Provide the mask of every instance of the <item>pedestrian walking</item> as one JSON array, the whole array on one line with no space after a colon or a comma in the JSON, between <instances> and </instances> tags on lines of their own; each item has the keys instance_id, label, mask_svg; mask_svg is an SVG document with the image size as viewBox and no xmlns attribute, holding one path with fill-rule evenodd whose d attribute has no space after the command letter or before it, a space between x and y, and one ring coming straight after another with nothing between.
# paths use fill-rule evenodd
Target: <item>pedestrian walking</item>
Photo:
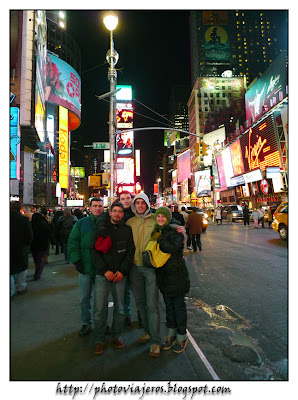
<instances>
[{"instance_id":1,"label":"pedestrian walking","mask_svg":"<svg viewBox=\"0 0 298 400\"><path fill-rule=\"evenodd\" d=\"M28 217L23 216L20 211L21 209L21 202L12 202L10 206L10 294L12 297L15 293L20 294L24 294L28 292L28 289L26 279L28 268L29 246L33 238L31 224Z\"/></svg>"},{"instance_id":2,"label":"pedestrian walking","mask_svg":"<svg viewBox=\"0 0 298 400\"><path fill-rule=\"evenodd\" d=\"M202 250L201 237L203 225L203 219L202 215L197 213L197 208L193 206L192 211L192 212L189 216L187 221L187 225L189 229L189 235L190 235L194 253L195 252L197 252L197 248L198 246L200 252Z\"/></svg>"},{"instance_id":3,"label":"pedestrian walking","mask_svg":"<svg viewBox=\"0 0 298 400\"><path fill-rule=\"evenodd\" d=\"M229 206L227 209L227 224L232 224L232 210Z\"/></svg>"},{"instance_id":4,"label":"pedestrian walking","mask_svg":"<svg viewBox=\"0 0 298 400\"><path fill-rule=\"evenodd\" d=\"M259 209L257 210L259 214L259 223L263 224L262 225L262 228L264 228L264 220L265 212L262 207L263 206L259 206Z\"/></svg>"},{"instance_id":5,"label":"pedestrian walking","mask_svg":"<svg viewBox=\"0 0 298 400\"><path fill-rule=\"evenodd\" d=\"M252 213L252 217L254 221L254 228L257 229L258 229L259 221L259 214L257 209L255 207Z\"/></svg>"},{"instance_id":6,"label":"pedestrian walking","mask_svg":"<svg viewBox=\"0 0 298 400\"><path fill-rule=\"evenodd\" d=\"M33 239L30 246L35 266L34 280L38 280L41 278L42 274L46 261L46 256L50 241L51 231L49 224L45 220L41 214L42 213L34 213L32 217L32 222L31 220L33 235Z\"/></svg>"},{"instance_id":7,"label":"pedestrian walking","mask_svg":"<svg viewBox=\"0 0 298 400\"><path fill-rule=\"evenodd\" d=\"M172 213L172 218L173 218L179 222L181 226L184 226L185 225L185 221L183 215L179 212L179 208L177 204L175 204L174 207L174 211Z\"/></svg>"},{"instance_id":8,"label":"pedestrian walking","mask_svg":"<svg viewBox=\"0 0 298 400\"><path fill-rule=\"evenodd\" d=\"M184 351L188 341L186 329L187 327L187 316L186 305L184 299L185 294L190 290L190 280L186 264L183 255L184 240L183 236L176 231L176 225L170 224L172 218L171 211L166 207L159 207L155 214L155 218L156 222L151 235L151 240L156 240L162 252L170 254L170 257L164 265L156 270L158 288L162 294L166 307L166 323L167 327L165 339L161 347L164 351L172 348L175 353L180 353Z\"/></svg>"},{"instance_id":9,"label":"pedestrian walking","mask_svg":"<svg viewBox=\"0 0 298 400\"><path fill-rule=\"evenodd\" d=\"M69 237L74 225L78 220L77 216L71 215L71 210L67 207L64 211L64 215L59 218L57 224L61 240L63 244L63 249L65 260L69 265L70 261L70 260L67 248L68 248L68 241Z\"/></svg>"},{"instance_id":10,"label":"pedestrian walking","mask_svg":"<svg viewBox=\"0 0 298 400\"><path fill-rule=\"evenodd\" d=\"M77 271L79 272L79 291L81 315L81 320L82 326L79 332L81 337L91 333L92 322L93 318L91 313L92 291L94 284L95 272L90 253L90 247L95 229L96 229L96 220L103 210L103 200L97 197L91 198L90 207L90 215L77 221L72 230L68 240L68 254L71 261L75 266Z\"/></svg>"},{"instance_id":11,"label":"pedestrian walking","mask_svg":"<svg viewBox=\"0 0 298 400\"><path fill-rule=\"evenodd\" d=\"M52 227L54 235L56 245L56 249L55 254L58 255L60 251L62 254L63 250L63 243L61 239L59 230L58 225L58 221L60 217L64 215L63 211L60 208L59 210L55 210L54 215L52 222Z\"/></svg>"},{"instance_id":12,"label":"pedestrian walking","mask_svg":"<svg viewBox=\"0 0 298 400\"><path fill-rule=\"evenodd\" d=\"M124 325L125 318L124 307L124 299L127 276L129 276L135 250L131 228L124 223L124 206L119 202L114 202L111 206L109 213L110 217L110 221L105 225L105 237L99 234L92 244L90 251L93 264L95 268L94 302L94 323L95 327L94 334L96 355L102 354L105 343L105 334L107 326L108 308L108 299L109 293L112 293L114 305L113 316L113 321L111 329L111 333L115 348L123 348L124 344L121 335ZM106 244L109 239L109 245Z\"/></svg>"},{"instance_id":13,"label":"pedestrian walking","mask_svg":"<svg viewBox=\"0 0 298 400\"><path fill-rule=\"evenodd\" d=\"M244 225L247 226L245 225L249 226L249 210L247 205L245 204L244 208L243 209L243 217Z\"/></svg>"},{"instance_id":14,"label":"pedestrian walking","mask_svg":"<svg viewBox=\"0 0 298 400\"><path fill-rule=\"evenodd\" d=\"M217 207L215 215L215 218L218 226L219 223L222 224L222 211L220 207Z\"/></svg>"},{"instance_id":15,"label":"pedestrian walking","mask_svg":"<svg viewBox=\"0 0 298 400\"><path fill-rule=\"evenodd\" d=\"M267 215L268 219L269 228L271 228L271 225L273 221L273 218L271 208L269 207L267 211Z\"/></svg>"}]
</instances>

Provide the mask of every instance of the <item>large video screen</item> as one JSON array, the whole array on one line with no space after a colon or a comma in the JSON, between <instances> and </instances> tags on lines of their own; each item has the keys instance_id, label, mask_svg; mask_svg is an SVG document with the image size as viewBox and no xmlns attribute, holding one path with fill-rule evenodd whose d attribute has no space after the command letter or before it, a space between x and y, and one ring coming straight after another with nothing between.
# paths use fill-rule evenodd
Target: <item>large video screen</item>
<instances>
[{"instance_id":1,"label":"large video screen","mask_svg":"<svg viewBox=\"0 0 298 400\"><path fill-rule=\"evenodd\" d=\"M190 172L191 174L190 167L190 150L188 150L180 154L179 154L177 158L178 162L178 184L186 179L188 179L191 177Z\"/></svg>"}]
</instances>

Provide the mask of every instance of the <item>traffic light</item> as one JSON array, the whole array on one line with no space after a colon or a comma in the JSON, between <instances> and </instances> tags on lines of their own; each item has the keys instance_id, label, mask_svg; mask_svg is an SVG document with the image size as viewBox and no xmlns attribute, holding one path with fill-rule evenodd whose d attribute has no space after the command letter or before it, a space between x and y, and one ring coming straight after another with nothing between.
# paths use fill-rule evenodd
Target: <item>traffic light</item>
<instances>
[{"instance_id":1,"label":"traffic light","mask_svg":"<svg viewBox=\"0 0 298 400\"><path fill-rule=\"evenodd\" d=\"M208 145L203 142L201 142L202 148L202 156L204 156L208 155L208 153L209 145Z\"/></svg>"}]
</instances>

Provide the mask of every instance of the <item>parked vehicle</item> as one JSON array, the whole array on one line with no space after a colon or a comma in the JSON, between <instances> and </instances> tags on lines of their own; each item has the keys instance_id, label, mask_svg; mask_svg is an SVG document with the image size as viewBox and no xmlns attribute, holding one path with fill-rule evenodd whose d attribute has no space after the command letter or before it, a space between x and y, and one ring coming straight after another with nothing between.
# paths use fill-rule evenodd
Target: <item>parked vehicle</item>
<instances>
[{"instance_id":1,"label":"parked vehicle","mask_svg":"<svg viewBox=\"0 0 298 400\"><path fill-rule=\"evenodd\" d=\"M280 238L284 240L288 240L288 202L282 202L278 207L274 213L273 216L272 228L277 232L279 232Z\"/></svg>"}]
</instances>

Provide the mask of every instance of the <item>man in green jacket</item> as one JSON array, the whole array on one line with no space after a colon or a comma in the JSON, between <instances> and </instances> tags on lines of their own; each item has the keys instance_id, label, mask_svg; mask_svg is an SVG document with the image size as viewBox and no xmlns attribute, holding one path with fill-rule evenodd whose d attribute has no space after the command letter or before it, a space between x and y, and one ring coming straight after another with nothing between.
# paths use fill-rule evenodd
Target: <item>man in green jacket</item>
<instances>
[{"instance_id":1,"label":"man in green jacket","mask_svg":"<svg viewBox=\"0 0 298 400\"><path fill-rule=\"evenodd\" d=\"M131 228L124 224L124 206L119 202L114 202L111 206L109 213L110 218L103 230L104 234L98 235L97 240L93 240L90 252L96 273L94 291L95 302L94 309L94 322L95 328L94 332L95 344L95 354L100 355L103 351L105 340L105 334L107 325L108 311L108 297L110 292L112 292L114 305L111 333L115 348L122 348L124 344L121 338L125 318L124 307L124 297L127 277L129 275L132 264L135 248ZM107 244L108 239L111 241Z\"/></svg>"},{"instance_id":2,"label":"man in green jacket","mask_svg":"<svg viewBox=\"0 0 298 400\"><path fill-rule=\"evenodd\" d=\"M94 285L95 273L94 266L91 259L90 250L90 246L96 226L96 220L103 210L103 202L101 198L93 197L90 203L90 211L91 213L89 217L82 218L76 222L68 239L68 251L71 262L75 264L76 268L79 273L79 289L82 327L78 334L81 336L86 336L91 330L92 321L91 308L91 304L92 290Z\"/></svg>"}]
</instances>

